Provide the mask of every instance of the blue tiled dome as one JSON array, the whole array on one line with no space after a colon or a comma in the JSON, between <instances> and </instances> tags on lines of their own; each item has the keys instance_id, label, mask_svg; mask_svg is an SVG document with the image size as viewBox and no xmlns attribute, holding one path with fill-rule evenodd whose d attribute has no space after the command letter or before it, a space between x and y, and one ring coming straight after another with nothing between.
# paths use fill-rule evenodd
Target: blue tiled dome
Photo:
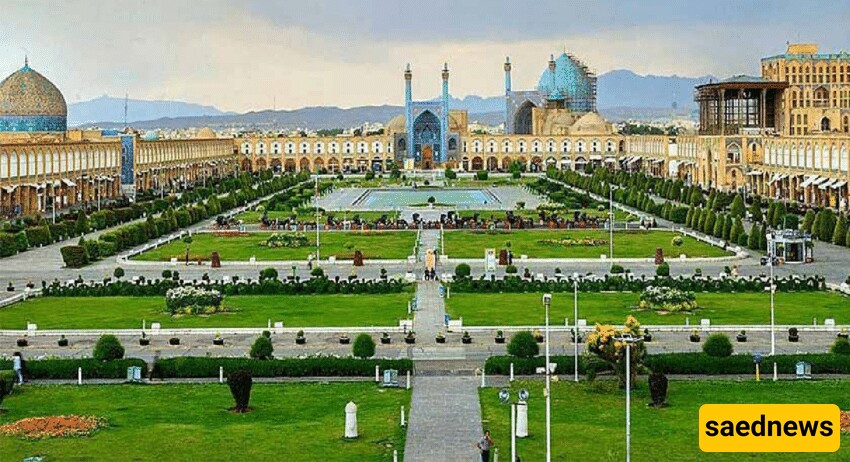
<instances>
[{"instance_id":1,"label":"blue tiled dome","mask_svg":"<svg viewBox=\"0 0 850 462\"><path fill-rule=\"evenodd\" d=\"M25 64L24 67L9 76L0 83L0 132L24 132L65 131L67 127L67 105L62 94L55 85L46 78Z\"/></svg>"},{"instance_id":2,"label":"blue tiled dome","mask_svg":"<svg viewBox=\"0 0 850 462\"><path fill-rule=\"evenodd\" d=\"M557 100L568 99L574 101L591 101L593 97L593 85L590 77L582 64L576 61L564 52L555 61L554 79L548 66L543 72L538 83L538 88L548 99ZM591 111L591 107L583 107L586 103L578 103L578 107L574 106L569 108L578 111Z\"/></svg>"}]
</instances>

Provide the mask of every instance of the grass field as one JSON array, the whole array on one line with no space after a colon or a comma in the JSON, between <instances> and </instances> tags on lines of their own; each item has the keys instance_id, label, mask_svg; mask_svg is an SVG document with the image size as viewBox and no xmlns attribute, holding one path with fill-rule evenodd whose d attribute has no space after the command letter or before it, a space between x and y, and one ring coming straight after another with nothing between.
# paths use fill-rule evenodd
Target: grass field
<instances>
[{"instance_id":1,"label":"grass field","mask_svg":"<svg viewBox=\"0 0 850 462\"><path fill-rule=\"evenodd\" d=\"M579 317L588 321L591 326L595 323L608 324L622 324L628 314L634 314L642 324L653 325L685 324L685 317L690 317L690 324L699 324L699 319L708 318L712 324L766 324L770 322L769 293L696 293L696 300L702 308L693 314L674 314L660 315L653 312L632 310L639 303L639 293L579 293ZM462 316L465 325L543 325L544 313L541 307L541 294L526 293L486 294L452 293L446 304L447 313L455 319ZM814 316L820 321L833 317L838 325L850 323L850 298L837 293L815 292L777 293L775 300L776 324L810 325ZM573 293L553 293L550 316L554 323L561 324L565 317L573 318Z\"/></svg>"},{"instance_id":2,"label":"grass field","mask_svg":"<svg viewBox=\"0 0 850 462\"><path fill-rule=\"evenodd\" d=\"M259 327L266 326L269 319L273 322L282 321L289 327L317 327L398 326L398 319L406 319L408 302L412 296L411 292L398 294L364 295L288 295L233 296L225 297L224 304L235 311L205 316L197 315L173 317L165 313L165 297L39 297L0 309L0 329L25 329L27 321L35 323L42 329L140 328L144 319L149 326L151 322L160 322L163 328Z\"/></svg>"},{"instance_id":3,"label":"grass field","mask_svg":"<svg viewBox=\"0 0 850 462\"><path fill-rule=\"evenodd\" d=\"M850 409L850 381L786 382L670 381L668 393L669 407L660 409L648 407L650 399L645 377L640 377L638 388L632 393L631 422L632 460L636 462L681 461L822 461L850 460L850 436L842 434L841 449L836 453L771 454L735 453L702 453L699 448L699 407L703 404L764 403L779 404L788 403L835 404L843 410ZM625 392L616 388L616 381L591 385L562 382L552 383L552 460L611 461L625 461ZM517 455L524 461L539 461L545 458L545 404L542 382L520 382L513 382L512 397L521 387L531 392L528 404L529 437L517 440ZM497 388L480 389L483 426L491 431L495 445L500 451L500 460L510 460L510 407L499 402Z\"/></svg>"},{"instance_id":4,"label":"grass field","mask_svg":"<svg viewBox=\"0 0 850 462\"><path fill-rule=\"evenodd\" d=\"M332 215L337 220L352 219L358 215L362 221L373 222L385 215L392 221L398 216L398 211L328 211L326 212L320 212L319 217L320 222L325 223L328 215ZM246 224L255 224L259 223L263 213L256 211L247 211L236 216L236 218L242 220ZM277 219L287 219L292 216L292 212L276 211L268 211L268 218L272 220ZM298 221L314 222L316 218L315 213L306 213L300 212L296 214Z\"/></svg>"},{"instance_id":5,"label":"grass field","mask_svg":"<svg viewBox=\"0 0 850 462\"><path fill-rule=\"evenodd\" d=\"M445 253L451 258L483 258L485 248L503 249L507 240L511 242L511 248L516 261L520 255L527 255L531 258L599 258L601 254L609 254L609 233L604 230L525 230L523 231L498 231L494 232L482 231L450 231L444 233L445 245ZM731 255L731 253L684 235L684 243L677 247L670 243L675 233L663 231L614 231L614 257L619 258L650 258L654 256L656 248L662 248L665 256L669 258L677 258L681 253L691 257L718 257ZM547 245L538 241L550 239L591 239L605 241L596 246L569 246Z\"/></svg>"},{"instance_id":6,"label":"grass field","mask_svg":"<svg viewBox=\"0 0 850 462\"><path fill-rule=\"evenodd\" d=\"M216 384L173 385L35 386L21 387L3 403L9 411L0 418L0 424L28 417L75 414L105 417L109 426L88 437L28 441L0 435L0 453L5 461L19 461L34 455L43 456L45 461L182 461L283 460L322 461L391 461L393 449L404 451L405 430L399 426L399 410L402 405L409 407L410 392L402 389L382 389L371 383L306 384L302 383L270 384L254 383L250 404L254 411L244 414L235 414L227 411L234 403L227 386ZM358 439L350 441L343 440L344 408L348 400L358 404Z\"/></svg>"},{"instance_id":7,"label":"grass field","mask_svg":"<svg viewBox=\"0 0 850 462\"><path fill-rule=\"evenodd\" d=\"M296 248L270 248L259 245L272 233L258 232L244 235L224 237L206 233L194 235L190 250L191 255L207 257L214 251L218 251L223 261L247 261L253 256L260 261L306 260L310 254L315 254L315 232L303 233L310 244ZM355 250L362 250L365 259L403 259L412 254L416 236L415 231L395 231L337 232L323 232L320 237L320 257L335 256L339 259L351 259ZM148 261L167 261L174 257L182 261L185 257L185 244L178 240L137 255L134 259ZM352 249L346 248L350 244Z\"/></svg>"}]
</instances>

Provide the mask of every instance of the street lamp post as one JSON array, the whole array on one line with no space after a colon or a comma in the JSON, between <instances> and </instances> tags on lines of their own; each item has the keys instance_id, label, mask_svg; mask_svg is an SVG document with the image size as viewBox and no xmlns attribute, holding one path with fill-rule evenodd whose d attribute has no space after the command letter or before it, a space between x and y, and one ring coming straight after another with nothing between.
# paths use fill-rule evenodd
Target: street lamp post
<instances>
[{"instance_id":1,"label":"street lamp post","mask_svg":"<svg viewBox=\"0 0 850 462\"><path fill-rule=\"evenodd\" d=\"M631 334L625 334L619 337L613 339L624 343L626 347L626 432L625 436L626 440L626 462L630 462L630 429L631 425L630 412L630 395L631 381L630 352L632 344L636 344L643 339L633 337Z\"/></svg>"},{"instance_id":2,"label":"street lamp post","mask_svg":"<svg viewBox=\"0 0 850 462\"><path fill-rule=\"evenodd\" d=\"M768 242L768 264L770 268L770 314L771 336L771 356L775 356L775 290L774 265L774 255L775 251L774 234L771 232L766 235Z\"/></svg>"},{"instance_id":3,"label":"street lamp post","mask_svg":"<svg viewBox=\"0 0 850 462\"><path fill-rule=\"evenodd\" d=\"M614 239L614 218L613 199L613 195L614 185L611 183L609 183L609 256L613 265Z\"/></svg>"},{"instance_id":4,"label":"street lamp post","mask_svg":"<svg viewBox=\"0 0 850 462\"><path fill-rule=\"evenodd\" d=\"M546 405L546 462L551 462L551 389L550 384L551 380L550 363L550 341L549 314L552 295L548 293L543 295L543 302L545 309L545 371L546 381L545 385Z\"/></svg>"},{"instance_id":5,"label":"street lamp post","mask_svg":"<svg viewBox=\"0 0 850 462\"><path fill-rule=\"evenodd\" d=\"M574 381L579 383L578 354L578 343L579 339L578 320L578 273L573 273L574 297L574 329L575 333L574 342Z\"/></svg>"}]
</instances>

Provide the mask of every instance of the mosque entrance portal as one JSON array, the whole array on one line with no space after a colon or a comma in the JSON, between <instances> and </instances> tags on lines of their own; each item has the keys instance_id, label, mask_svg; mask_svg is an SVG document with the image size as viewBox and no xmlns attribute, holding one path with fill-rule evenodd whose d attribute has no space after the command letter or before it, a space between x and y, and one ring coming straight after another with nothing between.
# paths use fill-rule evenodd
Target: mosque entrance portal
<instances>
[{"instance_id":1,"label":"mosque entrance portal","mask_svg":"<svg viewBox=\"0 0 850 462\"><path fill-rule=\"evenodd\" d=\"M432 145L423 145L421 154L422 168L426 170L430 170L433 165L433 149Z\"/></svg>"}]
</instances>

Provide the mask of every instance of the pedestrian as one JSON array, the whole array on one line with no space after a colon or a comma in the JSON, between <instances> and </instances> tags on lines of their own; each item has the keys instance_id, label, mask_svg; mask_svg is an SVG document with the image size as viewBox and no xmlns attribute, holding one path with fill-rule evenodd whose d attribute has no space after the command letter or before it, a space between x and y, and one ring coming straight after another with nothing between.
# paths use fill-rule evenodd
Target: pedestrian
<instances>
[{"instance_id":1,"label":"pedestrian","mask_svg":"<svg viewBox=\"0 0 850 462\"><path fill-rule=\"evenodd\" d=\"M13 369L17 376L18 380L18 385L23 384L24 381L22 372L23 364L23 360L22 356L20 352L15 352L13 355Z\"/></svg>"},{"instance_id":2,"label":"pedestrian","mask_svg":"<svg viewBox=\"0 0 850 462\"><path fill-rule=\"evenodd\" d=\"M477 446L480 452L481 456L481 462L489 462L490 456L490 451L492 444L492 440L490 436L490 431L486 430L482 439L478 442Z\"/></svg>"}]
</instances>

